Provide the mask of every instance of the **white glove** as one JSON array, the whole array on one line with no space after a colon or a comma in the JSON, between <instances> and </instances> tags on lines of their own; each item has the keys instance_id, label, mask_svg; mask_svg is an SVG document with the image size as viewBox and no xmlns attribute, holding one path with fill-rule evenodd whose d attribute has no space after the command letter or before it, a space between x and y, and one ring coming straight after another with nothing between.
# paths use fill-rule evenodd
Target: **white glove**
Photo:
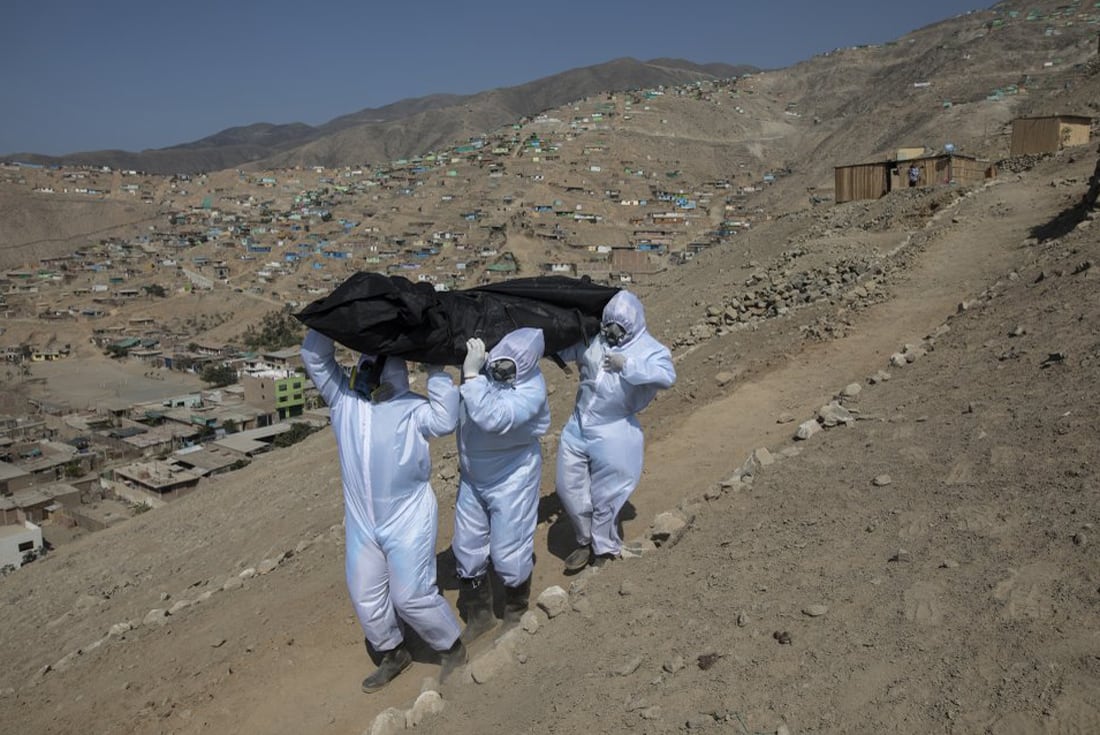
<instances>
[{"instance_id":1,"label":"white glove","mask_svg":"<svg viewBox=\"0 0 1100 735\"><path fill-rule=\"evenodd\" d=\"M467 351L463 364L463 374L464 378L469 379L476 377L480 372L485 363L487 358L485 344L480 338L469 338L466 343Z\"/></svg>"},{"instance_id":2,"label":"white glove","mask_svg":"<svg viewBox=\"0 0 1100 735\"><path fill-rule=\"evenodd\" d=\"M604 370L611 372L621 372L626 364L626 356L618 352L610 352L605 354L602 365Z\"/></svg>"}]
</instances>

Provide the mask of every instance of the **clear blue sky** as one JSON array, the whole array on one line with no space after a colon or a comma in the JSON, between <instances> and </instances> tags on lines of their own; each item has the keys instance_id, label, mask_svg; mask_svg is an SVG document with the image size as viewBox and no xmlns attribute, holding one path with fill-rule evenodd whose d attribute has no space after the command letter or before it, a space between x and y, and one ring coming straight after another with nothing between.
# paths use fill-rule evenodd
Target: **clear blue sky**
<instances>
[{"instance_id":1,"label":"clear blue sky","mask_svg":"<svg viewBox=\"0 0 1100 735\"><path fill-rule=\"evenodd\" d=\"M837 47L890 40L935 21L993 4L974 0L783 0L701 0L669 3L640 0L561 0L535 3L522 0L382 0L179 0L12 0L4 10L0 63L0 153L30 152L52 154L111 148L142 150L192 141L229 127L259 122L319 124L346 113L432 93L472 94L626 56L637 58L676 57L698 62L746 63L768 68L785 66Z\"/></svg>"}]
</instances>

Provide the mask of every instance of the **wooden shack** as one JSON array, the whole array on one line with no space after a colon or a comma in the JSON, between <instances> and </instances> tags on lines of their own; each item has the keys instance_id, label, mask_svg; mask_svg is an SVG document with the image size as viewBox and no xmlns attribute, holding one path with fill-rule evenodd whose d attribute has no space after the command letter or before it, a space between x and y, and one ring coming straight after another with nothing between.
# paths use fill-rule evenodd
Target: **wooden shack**
<instances>
[{"instance_id":1,"label":"wooden shack","mask_svg":"<svg viewBox=\"0 0 1100 735\"><path fill-rule=\"evenodd\" d=\"M1010 149L1010 155L1053 153L1065 147L1089 144L1092 118L1086 116L1068 115L1053 115L1041 117L1019 118L1013 121Z\"/></svg>"},{"instance_id":2,"label":"wooden shack","mask_svg":"<svg viewBox=\"0 0 1100 735\"><path fill-rule=\"evenodd\" d=\"M835 184L835 202L840 203L862 199L876 199L886 195L891 189L891 164L886 161L840 166L834 168Z\"/></svg>"},{"instance_id":3,"label":"wooden shack","mask_svg":"<svg viewBox=\"0 0 1100 735\"><path fill-rule=\"evenodd\" d=\"M848 165L835 167L834 172L836 203L865 199L877 199L896 189L908 187L908 169L915 164L921 171L918 186L947 184L970 185L979 184L995 175L995 169L990 163L971 156L955 153L945 153L911 158L903 161L893 160Z\"/></svg>"}]
</instances>

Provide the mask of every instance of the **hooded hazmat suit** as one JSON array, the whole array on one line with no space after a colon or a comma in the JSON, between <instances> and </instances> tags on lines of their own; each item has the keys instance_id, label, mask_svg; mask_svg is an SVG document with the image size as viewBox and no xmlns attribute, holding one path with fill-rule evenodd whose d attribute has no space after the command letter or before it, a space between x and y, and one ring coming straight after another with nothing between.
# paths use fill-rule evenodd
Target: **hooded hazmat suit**
<instances>
[{"instance_id":1,"label":"hooded hazmat suit","mask_svg":"<svg viewBox=\"0 0 1100 735\"><path fill-rule=\"evenodd\" d=\"M578 344L558 354L564 361L578 363L580 378L574 411L561 434L556 472L556 492L573 524L578 543L582 546L591 545L593 554L617 556L620 552L622 542L617 525L617 516L640 480L644 456L644 439L642 429L635 416L649 404L660 389L667 389L674 384L676 375L669 350L647 332L642 304L635 294L621 290L605 306L602 322L614 322L625 328L626 336L618 346L610 346L602 335L588 345ZM610 370L605 367L606 358L616 354L621 356L621 370Z\"/></svg>"},{"instance_id":2,"label":"hooded hazmat suit","mask_svg":"<svg viewBox=\"0 0 1100 735\"><path fill-rule=\"evenodd\" d=\"M515 383L498 383L482 373L460 385L461 407L457 438L460 464L460 481L456 506L453 546L460 578L470 579L486 574L489 559L507 587L518 587L530 577L533 566L533 551L541 474L540 438L551 425L546 385L538 364L545 346L542 329L520 328L509 333L489 352L486 364L508 358L516 364Z\"/></svg>"},{"instance_id":3,"label":"hooded hazmat suit","mask_svg":"<svg viewBox=\"0 0 1100 735\"><path fill-rule=\"evenodd\" d=\"M428 399L409 390L407 366L400 358L387 358L380 378L390 386L386 400L374 403L353 388L335 358L333 340L310 329L302 345L301 356L306 370L331 410L331 423L336 438L344 489L346 538L345 574L350 595L365 636L377 651L390 651L404 642L398 618L408 623L434 650L445 651L453 645L461 632L457 618L436 587L437 500L429 482L431 470L428 439L453 432L458 422L459 391L445 371L432 373L427 380ZM361 359L359 370L367 369Z\"/></svg>"}]
</instances>

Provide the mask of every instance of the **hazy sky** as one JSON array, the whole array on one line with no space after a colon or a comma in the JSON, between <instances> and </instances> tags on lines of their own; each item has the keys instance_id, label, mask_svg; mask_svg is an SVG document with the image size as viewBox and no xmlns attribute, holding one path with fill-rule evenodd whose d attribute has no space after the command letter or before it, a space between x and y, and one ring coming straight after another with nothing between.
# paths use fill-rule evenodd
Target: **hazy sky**
<instances>
[{"instance_id":1,"label":"hazy sky","mask_svg":"<svg viewBox=\"0 0 1100 735\"><path fill-rule=\"evenodd\" d=\"M112 148L139 150L193 141L229 127L257 122L318 124L346 113L432 93L468 93L518 84L570 69L628 56L642 60L674 56L697 62L746 63L768 68L785 66L837 47L890 40L929 23L993 3L970 0L784 0L702 0L660 3L643 0L561 0L535 3L524 0L312 0L178 0L13 0L4 8L0 63L0 153L30 152L53 154Z\"/></svg>"}]
</instances>

